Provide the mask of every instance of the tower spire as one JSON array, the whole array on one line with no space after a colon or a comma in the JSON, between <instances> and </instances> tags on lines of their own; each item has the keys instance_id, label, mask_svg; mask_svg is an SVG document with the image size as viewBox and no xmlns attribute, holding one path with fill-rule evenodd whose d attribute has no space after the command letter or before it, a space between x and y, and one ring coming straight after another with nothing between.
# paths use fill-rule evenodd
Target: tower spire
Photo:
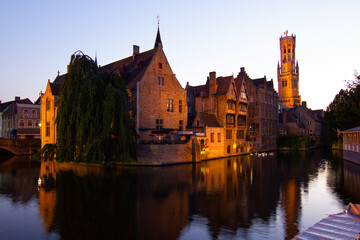
<instances>
[{"instance_id":1,"label":"tower spire","mask_svg":"<svg viewBox=\"0 0 360 240\"><path fill-rule=\"evenodd\" d=\"M155 48L159 46L159 43L162 47L161 35L160 37L159 23L160 21L159 18L159 14L157 17L158 27L157 34L155 42L154 47Z\"/></svg>"}]
</instances>

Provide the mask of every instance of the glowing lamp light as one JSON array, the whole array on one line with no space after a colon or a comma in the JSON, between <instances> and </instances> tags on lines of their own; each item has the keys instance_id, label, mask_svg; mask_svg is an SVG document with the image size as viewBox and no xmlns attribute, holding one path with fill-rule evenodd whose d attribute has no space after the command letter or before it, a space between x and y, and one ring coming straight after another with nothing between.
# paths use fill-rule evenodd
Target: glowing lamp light
<instances>
[{"instance_id":1,"label":"glowing lamp light","mask_svg":"<svg viewBox=\"0 0 360 240\"><path fill-rule=\"evenodd\" d=\"M235 148L236 150L237 145L235 142L233 145L234 150Z\"/></svg>"}]
</instances>

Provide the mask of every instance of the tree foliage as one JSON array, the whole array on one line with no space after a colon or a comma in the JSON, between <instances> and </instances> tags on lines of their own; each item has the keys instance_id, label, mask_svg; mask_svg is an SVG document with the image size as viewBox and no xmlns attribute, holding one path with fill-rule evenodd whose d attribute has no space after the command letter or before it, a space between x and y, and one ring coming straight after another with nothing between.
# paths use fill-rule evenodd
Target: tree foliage
<instances>
[{"instance_id":1,"label":"tree foliage","mask_svg":"<svg viewBox=\"0 0 360 240\"><path fill-rule=\"evenodd\" d=\"M355 71L355 80L350 81L346 81L347 85L347 89L345 90L341 89L334 99L327 108L324 114L325 119L326 137L326 141L330 144L337 139L337 130L344 130L352 128L360 125L360 76Z\"/></svg>"},{"instance_id":2,"label":"tree foliage","mask_svg":"<svg viewBox=\"0 0 360 240\"><path fill-rule=\"evenodd\" d=\"M60 91L60 102L57 114L56 125L57 123L57 141L58 145L57 160L62 161L91 162L103 162L128 161L132 159L136 159L136 133L134 123L129 115L127 90L121 78L116 73L100 73L98 68L92 59L80 52L76 52L71 58L69 71L66 75Z\"/></svg>"}]
</instances>

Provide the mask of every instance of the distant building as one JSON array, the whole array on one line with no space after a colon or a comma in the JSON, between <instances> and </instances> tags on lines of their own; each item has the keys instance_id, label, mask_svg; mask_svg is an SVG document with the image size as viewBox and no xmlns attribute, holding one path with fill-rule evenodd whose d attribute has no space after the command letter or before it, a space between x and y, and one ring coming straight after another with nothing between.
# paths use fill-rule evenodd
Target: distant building
<instances>
[{"instance_id":1,"label":"distant building","mask_svg":"<svg viewBox=\"0 0 360 240\"><path fill-rule=\"evenodd\" d=\"M343 134L343 155L344 159L351 161L355 163L360 164L360 126L357 126L357 127L340 132Z\"/></svg>"},{"instance_id":2,"label":"distant building","mask_svg":"<svg viewBox=\"0 0 360 240\"><path fill-rule=\"evenodd\" d=\"M280 47L281 63L278 62L278 88L279 96L282 106L289 107L299 106L301 103L301 97L299 94L299 69L298 62L295 63L295 54L296 40L296 36L290 35L292 36L287 36L287 33L285 37L280 37Z\"/></svg>"},{"instance_id":3,"label":"distant building","mask_svg":"<svg viewBox=\"0 0 360 240\"><path fill-rule=\"evenodd\" d=\"M256 151L263 151L276 150L277 148L276 140L279 133L278 110L278 95L274 88L273 81L267 81L266 76L258 79L251 79L247 74L243 66L235 80L237 85L245 80L248 98L248 116L247 127L248 137L252 140L256 142Z\"/></svg>"},{"instance_id":4,"label":"distant building","mask_svg":"<svg viewBox=\"0 0 360 240\"><path fill-rule=\"evenodd\" d=\"M312 110L307 107L306 102L302 102L302 105L291 108L284 107L282 112L279 115L279 123L284 127L280 130L286 129L286 134L279 133L282 135L303 136L309 136L310 140L312 141L311 146L315 147L323 145L324 141L323 113L323 110Z\"/></svg>"},{"instance_id":5,"label":"distant building","mask_svg":"<svg viewBox=\"0 0 360 240\"><path fill-rule=\"evenodd\" d=\"M29 139L40 138L40 106L38 100L34 105L28 98L24 99L20 99L20 97L15 97L15 100L3 103L0 103L1 128L0 137L8 138Z\"/></svg>"},{"instance_id":6,"label":"distant building","mask_svg":"<svg viewBox=\"0 0 360 240\"><path fill-rule=\"evenodd\" d=\"M186 90L187 90L188 110L189 114L188 129L195 129L200 127L202 132L206 135L205 145L208 149L208 158L248 153L251 147L251 143L247 141L246 137L247 125L247 117L248 99L245 81L240 81L237 85L233 76L221 77L216 77L216 72L210 72L209 76L205 85L195 86L191 86L187 83Z\"/></svg>"},{"instance_id":7,"label":"distant building","mask_svg":"<svg viewBox=\"0 0 360 240\"><path fill-rule=\"evenodd\" d=\"M183 89L172 70L164 52L159 29L158 30L154 47L155 48L141 53L139 46L133 46L133 55L123 59L106 65L99 68L100 72L113 72L119 74L124 81L129 94L130 99L129 106L136 124L137 131L140 137L139 142L151 142L154 140L161 141L168 133L184 129L187 124L187 114L186 91ZM66 75L61 75L56 78L53 83L48 82L46 90L41 99L42 105L45 110L42 114L42 132L42 146L47 143L56 143L56 128L55 123L60 87Z\"/></svg>"}]
</instances>

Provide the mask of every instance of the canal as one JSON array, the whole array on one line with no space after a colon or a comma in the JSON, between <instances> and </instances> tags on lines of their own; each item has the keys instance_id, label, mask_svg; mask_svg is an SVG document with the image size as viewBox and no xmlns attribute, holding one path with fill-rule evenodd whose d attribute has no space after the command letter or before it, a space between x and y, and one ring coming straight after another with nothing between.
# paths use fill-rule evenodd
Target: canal
<instances>
[{"instance_id":1,"label":"canal","mask_svg":"<svg viewBox=\"0 0 360 240\"><path fill-rule=\"evenodd\" d=\"M360 203L360 166L341 160L342 152L317 150L306 153L276 153L266 156L241 156L208 161L200 163L161 167L121 167L116 169L76 166L70 164L60 167L56 164L32 161L27 157L12 157L0 156L0 239L290 239L327 215L345 210L349 202Z\"/></svg>"}]
</instances>

